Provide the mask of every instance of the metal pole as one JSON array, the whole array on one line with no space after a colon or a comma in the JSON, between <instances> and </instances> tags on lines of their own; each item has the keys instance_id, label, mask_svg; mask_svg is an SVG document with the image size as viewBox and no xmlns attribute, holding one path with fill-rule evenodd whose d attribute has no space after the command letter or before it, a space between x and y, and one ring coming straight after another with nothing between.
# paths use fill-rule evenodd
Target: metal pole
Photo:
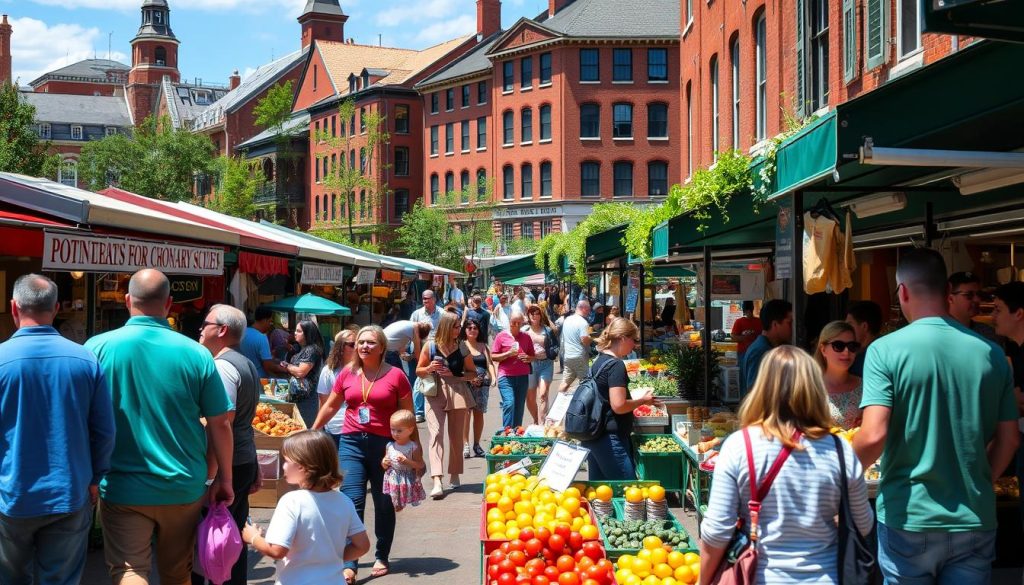
<instances>
[{"instance_id":1,"label":"metal pole","mask_svg":"<svg viewBox=\"0 0 1024 585\"><path fill-rule=\"evenodd\" d=\"M643 355L643 353L646 337L645 314L644 308L645 304L645 267L642 263L639 267L639 278L640 282L639 293L639 309L638 311L640 319L640 354Z\"/></svg>"},{"instance_id":2,"label":"metal pole","mask_svg":"<svg viewBox=\"0 0 1024 585\"><path fill-rule=\"evenodd\" d=\"M793 336L794 344L802 347L805 346L802 332L807 329L803 319L806 297L803 293L802 284L804 279L803 270L803 244L804 218L803 191L796 191L792 198L792 221L790 222L793 227L792 242L792 256L791 263L792 277L787 288L787 295L793 306Z\"/></svg>"},{"instance_id":3,"label":"metal pole","mask_svg":"<svg viewBox=\"0 0 1024 585\"><path fill-rule=\"evenodd\" d=\"M703 349L704 367L704 406L708 406L711 384L711 342L709 322L711 311L711 280L712 276L711 263L711 247L706 245L703 248L704 278L704 304L703 329L701 335Z\"/></svg>"}]
</instances>

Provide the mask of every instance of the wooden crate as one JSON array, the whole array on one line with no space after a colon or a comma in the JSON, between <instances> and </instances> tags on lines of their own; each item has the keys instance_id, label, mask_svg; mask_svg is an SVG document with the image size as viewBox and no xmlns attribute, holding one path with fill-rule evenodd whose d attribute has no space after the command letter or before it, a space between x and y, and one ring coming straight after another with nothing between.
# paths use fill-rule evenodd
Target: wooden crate
<instances>
[{"instance_id":1,"label":"wooden crate","mask_svg":"<svg viewBox=\"0 0 1024 585\"><path fill-rule=\"evenodd\" d=\"M288 484L283 478L278 480L264 480L261 489L255 493L249 495L249 505L253 508L275 508L280 497L292 490L297 489L297 486Z\"/></svg>"},{"instance_id":2,"label":"wooden crate","mask_svg":"<svg viewBox=\"0 0 1024 585\"><path fill-rule=\"evenodd\" d=\"M287 437L275 437L267 435L254 429L254 437L256 449L280 450L284 440ZM291 403L276 403L271 406L288 415L295 420L302 429L308 428L295 404Z\"/></svg>"}]
</instances>

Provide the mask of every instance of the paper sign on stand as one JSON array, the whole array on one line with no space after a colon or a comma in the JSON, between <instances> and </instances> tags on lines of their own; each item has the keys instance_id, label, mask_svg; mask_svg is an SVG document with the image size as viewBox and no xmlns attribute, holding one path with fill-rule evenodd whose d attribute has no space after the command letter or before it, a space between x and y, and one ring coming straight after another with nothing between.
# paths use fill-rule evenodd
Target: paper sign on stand
<instances>
[{"instance_id":1,"label":"paper sign on stand","mask_svg":"<svg viewBox=\"0 0 1024 585\"><path fill-rule=\"evenodd\" d=\"M568 488L575 479L577 473L589 454L589 449L561 441L556 441L540 469L538 476L541 480L546 480L550 488L555 491L560 492Z\"/></svg>"},{"instance_id":2,"label":"paper sign on stand","mask_svg":"<svg viewBox=\"0 0 1024 585\"><path fill-rule=\"evenodd\" d=\"M497 471L499 473L511 475L516 474L520 474L528 477L530 474L528 468L534 462L528 457L526 457L513 464Z\"/></svg>"},{"instance_id":3,"label":"paper sign on stand","mask_svg":"<svg viewBox=\"0 0 1024 585\"><path fill-rule=\"evenodd\" d=\"M545 418L552 423L558 425L562 420L566 413L572 397L572 394L563 393L559 392L551 406Z\"/></svg>"}]
</instances>

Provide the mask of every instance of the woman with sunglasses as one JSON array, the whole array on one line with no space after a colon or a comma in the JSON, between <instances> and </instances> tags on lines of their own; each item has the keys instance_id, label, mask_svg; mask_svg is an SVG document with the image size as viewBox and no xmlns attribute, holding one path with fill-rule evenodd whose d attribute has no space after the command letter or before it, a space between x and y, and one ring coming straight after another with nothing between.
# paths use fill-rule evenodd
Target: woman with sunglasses
<instances>
[{"instance_id":1,"label":"woman with sunglasses","mask_svg":"<svg viewBox=\"0 0 1024 585\"><path fill-rule=\"evenodd\" d=\"M346 329L336 334L332 348L320 373L317 388L317 392L319 396L319 405L321 409L327 402L339 373L351 362L354 354L356 332ZM345 414L344 405L325 425L324 429L332 438L337 449L340 440Z\"/></svg>"},{"instance_id":2,"label":"woman with sunglasses","mask_svg":"<svg viewBox=\"0 0 1024 585\"><path fill-rule=\"evenodd\" d=\"M821 368L828 396L829 406L835 425L847 429L855 428L860 425L861 417L860 403L862 394L861 389L861 378L853 375L849 371L861 346L856 340L854 327L844 321L834 321L829 323L822 329L815 352L814 358Z\"/></svg>"},{"instance_id":3,"label":"woman with sunglasses","mask_svg":"<svg viewBox=\"0 0 1024 585\"><path fill-rule=\"evenodd\" d=\"M468 383L477 406L467 411L467 418L463 428L464 458L469 458L471 454L480 457L485 457L486 453L480 444L483 435L484 421L484 415L487 409L491 384L497 377L494 363L491 359L486 337L483 333L480 321L471 317L464 319L461 339L464 343L464 348L472 358L476 372L476 378ZM470 426L472 426L473 436L472 453L469 440L470 434Z\"/></svg>"}]
</instances>

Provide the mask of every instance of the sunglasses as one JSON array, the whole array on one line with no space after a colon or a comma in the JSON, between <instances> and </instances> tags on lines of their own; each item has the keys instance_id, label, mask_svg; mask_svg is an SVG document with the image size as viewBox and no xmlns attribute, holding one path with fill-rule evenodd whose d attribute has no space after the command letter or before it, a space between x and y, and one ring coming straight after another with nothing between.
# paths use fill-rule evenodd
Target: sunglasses
<instances>
[{"instance_id":1,"label":"sunglasses","mask_svg":"<svg viewBox=\"0 0 1024 585\"><path fill-rule=\"evenodd\" d=\"M356 346L355 342L343 342L344 347L353 348Z\"/></svg>"},{"instance_id":2,"label":"sunglasses","mask_svg":"<svg viewBox=\"0 0 1024 585\"><path fill-rule=\"evenodd\" d=\"M212 325L218 327L222 326L221 324L213 322L209 322L203 321L199 329L201 331L207 327Z\"/></svg>"},{"instance_id":3,"label":"sunglasses","mask_svg":"<svg viewBox=\"0 0 1024 585\"><path fill-rule=\"evenodd\" d=\"M847 349L852 353L857 353L861 347L860 343L856 341L844 342L839 340L828 342L826 345L830 346L834 352L841 353Z\"/></svg>"}]
</instances>

